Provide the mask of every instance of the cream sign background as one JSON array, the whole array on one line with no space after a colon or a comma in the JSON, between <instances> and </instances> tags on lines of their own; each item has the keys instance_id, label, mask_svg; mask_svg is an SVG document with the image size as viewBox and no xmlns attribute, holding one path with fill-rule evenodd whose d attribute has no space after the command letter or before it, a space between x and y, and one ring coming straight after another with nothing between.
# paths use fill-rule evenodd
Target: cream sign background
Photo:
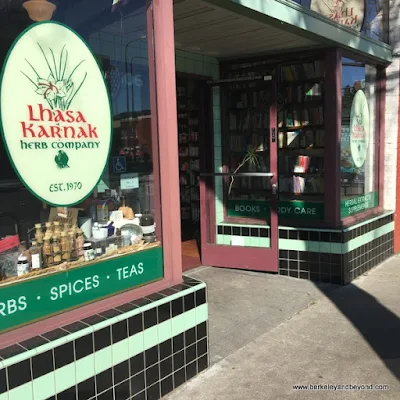
<instances>
[{"instance_id":1,"label":"cream sign background","mask_svg":"<svg viewBox=\"0 0 400 400\"><path fill-rule=\"evenodd\" d=\"M310 9L328 18L337 23L359 31L362 29L364 20L365 10L365 0L312 0L311 2Z\"/></svg>"},{"instance_id":2,"label":"cream sign background","mask_svg":"<svg viewBox=\"0 0 400 400\"><path fill-rule=\"evenodd\" d=\"M68 206L78 203L88 196L98 182L104 170L108 157L110 147L112 119L108 94L99 66L85 42L69 28L61 24L53 22L34 24L19 36L11 48L3 67L1 85L1 118L3 138L10 158L17 173L26 186L40 199L50 204L58 206Z\"/></svg>"}]
</instances>

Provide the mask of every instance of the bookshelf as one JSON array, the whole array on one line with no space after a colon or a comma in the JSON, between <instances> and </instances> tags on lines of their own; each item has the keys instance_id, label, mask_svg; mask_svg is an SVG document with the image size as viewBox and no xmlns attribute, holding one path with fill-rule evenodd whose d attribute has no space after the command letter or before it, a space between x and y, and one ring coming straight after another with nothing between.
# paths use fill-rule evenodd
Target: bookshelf
<instances>
[{"instance_id":1,"label":"bookshelf","mask_svg":"<svg viewBox=\"0 0 400 400\"><path fill-rule=\"evenodd\" d=\"M224 163L233 173L242 163L251 151L254 162L248 161L236 172L269 172L270 167L269 148L269 131L270 125L269 116L270 92L265 84L258 82L240 82L225 87L225 120L223 125L224 133ZM270 188L270 178L238 177L233 181L228 198L232 200L254 200L265 199L267 195L266 190Z\"/></svg>"},{"instance_id":2,"label":"bookshelf","mask_svg":"<svg viewBox=\"0 0 400 400\"><path fill-rule=\"evenodd\" d=\"M325 138L324 113L324 82L325 70L323 61L315 61L294 63L290 65L283 65L280 69L278 88L280 100L278 111L278 157L279 195L280 199L289 200L296 200L323 201L324 191L324 160Z\"/></svg>"},{"instance_id":3,"label":"bookshelf","mask_svg":"<svg viewBox=\"0 0 400 400\"><path fill-rule=\"evenodd\" d=\"M200 109L199 84L197 80L182 78L177 76L177 103L178 135L179 173L182 230L190 231L196 223L200 218L200 193L199 188L200 166L199 141L199 117ZM184 236L191 236L189 231L188 235Z\"/></svg>"}]
</instances>

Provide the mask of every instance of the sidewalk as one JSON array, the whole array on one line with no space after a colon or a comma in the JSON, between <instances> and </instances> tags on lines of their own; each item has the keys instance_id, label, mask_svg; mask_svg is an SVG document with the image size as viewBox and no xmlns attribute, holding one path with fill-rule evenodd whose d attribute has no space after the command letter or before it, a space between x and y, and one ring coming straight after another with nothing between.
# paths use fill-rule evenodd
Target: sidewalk
<instances>
[{"instance_id":1,"label":"sidewalk","mask_svg":"<svg viewBox=\"0 0 400 400\"><path fill-rule=\"evenodd\" d=\"M212 366L206 371L168 396L167 400L196 400L287 399L400 399L400 257L395 257L344 288L329 286L316 286L311 283L286 277L207 268L203 267L193 271L189 275L205 280L209 285L210 325L210 350ZM293 390L293 385L308 385L322 385L352 384L357 385L390 385L390 391L305 391ZM252 298L255 304L250 308Z\"/></svg>"}]
</instances>

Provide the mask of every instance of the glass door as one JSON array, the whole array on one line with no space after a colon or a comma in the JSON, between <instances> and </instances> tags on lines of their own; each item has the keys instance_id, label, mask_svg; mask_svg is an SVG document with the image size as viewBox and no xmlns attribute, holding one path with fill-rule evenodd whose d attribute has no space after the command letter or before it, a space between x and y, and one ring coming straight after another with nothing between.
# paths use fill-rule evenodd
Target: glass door
<instances>
[{"instance_id":1,"label":"glass door","mask_svg":"<svg viewBox=\"0 0 400 400\"><path fill-rule=\"evenodd\" d=\"M201 245L203 265L275 272L278 268L278 229L277 206L277 126L276 103L276 82L272 75L220 82L217 90L213 88L214 94L219 93L221 98L221 128L219 137L218 121L215 117L216 112L214 103L214 142L206 152L213 154L208 170L202 172L200 182L201 206Z\"/></svg>"}]
</instances>

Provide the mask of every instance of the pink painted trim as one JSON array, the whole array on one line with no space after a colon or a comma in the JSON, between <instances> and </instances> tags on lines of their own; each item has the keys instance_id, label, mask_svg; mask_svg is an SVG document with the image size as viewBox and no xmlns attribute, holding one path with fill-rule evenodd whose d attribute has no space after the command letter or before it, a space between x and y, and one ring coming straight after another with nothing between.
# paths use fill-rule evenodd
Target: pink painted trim
<instances>
[{"instance_id":1,"label":"pink painted trim","mask_svg":"<svg viewBox=\"0 0 400 400\"><path fill-rule=\"evenodd\" d=\"M0 335L0 349L44 333L80 320L93 315L121 305L134 300L159 291L171 286L171 282L164 279L148 285L111 297L92 303L71 311L62 313L53 317L19 328L10 331Z\"/></svg>"},{"instance_id":2,"label":"pink painted trim","mask_svg":"<svg viewBox=\"0 0 400 400\"><path fill-rule=\"evenodd\" d=\"M325 55L326 74L325 83L325 146L324 155L325 173L324 177L325 183L325 193L324 197L325 207L325 223L332 227L336 227L340 225L340 154L341 132L342 100L341 90L342 84L341 52L336 49L328 49Z\"/></svg>"},{"instance_id":3,"label":"pink painted trim","mask_svg":"<svg viewBox=\"0 0 400 400\"><path fill-rule=\"evenodd\" d=\"M379 158L378 162L379 174L378 191L379 189L379 206L382 207L384 206L384 160L385 138L386 127L385 124L386 95L386 69L378 68L377 71L377 103L376 110L377 108L376 125L376 132L379 132L379 146L377 140L375 143L375 153Z\"/></svg>"},{"instance_id":4,"label":"pink painted trim","mask_svg":"<svg viewBox=\"0 0 400 400\"><path fill-rule=\"evenodd\" d=\"M153 165L154 187L153 186L154 194L154 214L155 221L161 222L156 225L156 236L162 239L162 234L161 191L159 149L158 123L157 114L157 102L156 79L154 47L153 28L153 9L151 5L146 10L147 27L148 49L149 78L151 113L151 131L152 143Z\"/></svg>"},{"instance_id":5,"label":"pink painted trim","mask_svg":"<svg viewBox=\"0 0 400 400\"><path fill-rule=\"evenodd\" d=\"M372 218L380 214L384 211L383 207L380 206L375 208L356 215L355 216L347 217L342 220L342 226L347 226L352 225L368 218Z\"/></svg>"},{"instance_id":6,"label":"pink painted trim","mask_svg":"<svg viewBox=\"0 0 400 400\"><path fill-rule=\"evenodd\" d=\"M162 212L162 230L165 276L170 282L179 283L182 278L181 236L180 217L180 203L178 157L178 138L177 121L175 61L173 6L172 0L153 0L154 43L156 71L157 112L159 139L159 152L160 168Z\"/></svg>"},{"instance_id":7,"label":"pink painted trim","mask_svg":"<svg viewBox=\"0 0 400 400\"><path fill-rule=\"evenodd\" d=\"M243 269L256 271L273 272L278 272L278 258L276 253L276 258L265 255L267 254L271 255L272 251L272 248L252 247L247 247L223 245L214 245L207 243L202 245L202 249L203 253L202 262L205 265L210 265L218 267L227 267L233 269Z\"/></svg>"}]
</instances>

